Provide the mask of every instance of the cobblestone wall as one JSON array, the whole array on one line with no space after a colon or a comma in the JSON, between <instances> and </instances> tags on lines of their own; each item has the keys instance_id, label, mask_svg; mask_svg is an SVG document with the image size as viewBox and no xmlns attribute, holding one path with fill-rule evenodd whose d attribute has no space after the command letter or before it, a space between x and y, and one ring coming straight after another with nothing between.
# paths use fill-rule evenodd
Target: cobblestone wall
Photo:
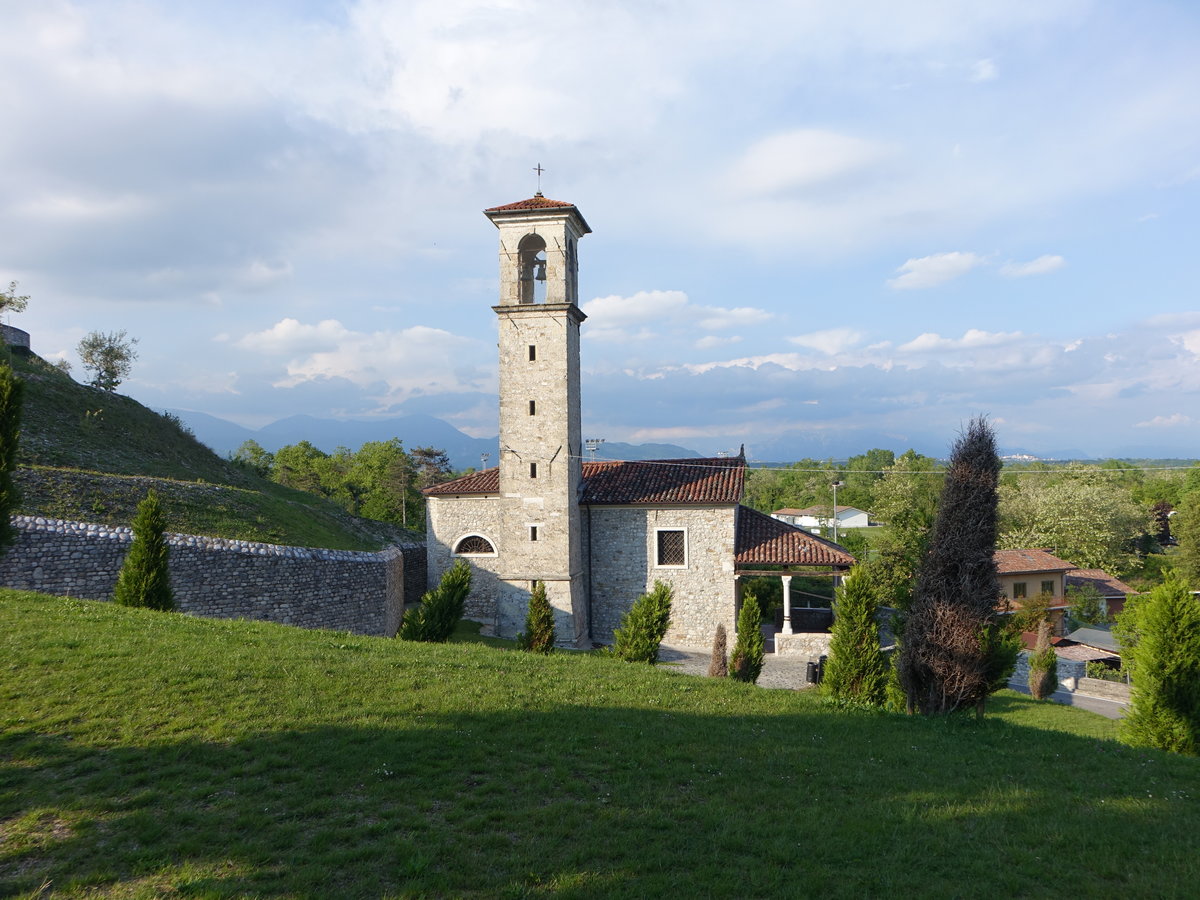
<instances>
[{"instance_id":1,"label":"cobblestone wall","mask_svg":"<svg viewBox=\"0 0 1200 900\"><path fill-rule=\"evenodd\" d=\"M1060 657L1057 661L1057 675L1061 688L1067 690L1075 690L1077 680L1086 675L1086 663L1074 660L1067 660ZM1027 651L1022 651L1019 656L1013 674L1008 682L1023 687L1028 687L1029 660L1031 653Z\"/></svg>"},{"instance_id":2,"label":"cobblestone wall","mask_svg":"<svg viewBox=\"0 0 1200 900\"><path fill-rule=\"evenodd\" d=\"M394 635L405 600L406 563L404 551L394 547L375 553L290 547L247 541L169 534L171 580L179 611L205 617L254 619L311 628L326 628L373 635ZM130 528L24 516L12 517L19 537L0 559L0 586L96 600L109 599L132 538ZM424 550L420 549L408 553L413 557L409 581L424 581Z\"/></svg>"}]
</instances>

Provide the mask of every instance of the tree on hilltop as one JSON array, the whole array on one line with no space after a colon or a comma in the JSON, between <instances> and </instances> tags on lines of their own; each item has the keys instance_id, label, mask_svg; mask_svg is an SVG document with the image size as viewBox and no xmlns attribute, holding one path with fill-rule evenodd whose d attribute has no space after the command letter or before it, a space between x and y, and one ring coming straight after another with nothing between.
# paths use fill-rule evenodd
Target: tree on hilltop
<instances>
[{"instance_id":1,"label":"tree on hilltop","mask_svg":"<svg viewBox=\"0 0 1200 900\"><path fill-rule=\"evenodd\" d=\"M27 307L29 295L17 295L18 281L11 281L8 289L4 291L0 291L0 315L7 313L16 313L23 312Z\"/></svg>"},{"instance_id":2,"label":"tree on hilltop","mask_svg":"<svg viewBox=\"0 0 1200 900\"><path fill-rule=\"evenodd\" d=\"M106 334L96 331L90 332L76 347L84 369L91 373L90 385L112 392L128 377L132 369L132 362L138 358L134 347L139 341L135 338L128 338L126 330Z\"/></svg>"}]
</instances>

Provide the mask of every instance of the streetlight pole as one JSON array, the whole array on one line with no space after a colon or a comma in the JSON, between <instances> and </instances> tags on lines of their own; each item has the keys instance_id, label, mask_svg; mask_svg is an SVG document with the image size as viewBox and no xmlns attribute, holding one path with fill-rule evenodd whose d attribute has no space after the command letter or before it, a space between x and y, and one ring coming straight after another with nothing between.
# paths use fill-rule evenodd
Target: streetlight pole
<instances>
[{"instance_id":1,"label":"streetlight pole","mask_svg":"<svg viewBox=\"0 0 1200 900\"><path fill-rule=\"evenodd\" d=\"M837 488L843 484L839 481L832 482L833 496L833 542L837 544L838 536L838 518L837 495Z\"/></svg>"}]
</instances>

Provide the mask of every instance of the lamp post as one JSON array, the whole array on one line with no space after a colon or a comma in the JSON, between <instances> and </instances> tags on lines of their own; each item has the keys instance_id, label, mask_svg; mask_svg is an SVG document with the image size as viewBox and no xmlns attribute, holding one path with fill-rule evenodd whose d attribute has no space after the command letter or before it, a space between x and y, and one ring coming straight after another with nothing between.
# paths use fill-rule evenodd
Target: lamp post
<instances>
[{"instance_id":1,"label":"lamp post","mask_svg":"<svg viewBox=\"0 0 1200 900\"><path fill-rule=\"evenodd\" d=\"M832 482L833 496L833 542L837 544L838 536L837 488L843 484L839 481Z\"/></svg>"}]
</instances>

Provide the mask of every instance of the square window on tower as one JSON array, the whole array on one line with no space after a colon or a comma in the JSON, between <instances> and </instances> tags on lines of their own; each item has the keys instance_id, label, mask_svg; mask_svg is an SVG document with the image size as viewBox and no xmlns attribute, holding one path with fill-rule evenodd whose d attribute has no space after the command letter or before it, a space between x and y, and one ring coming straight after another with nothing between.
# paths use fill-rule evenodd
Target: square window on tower
<instances>
[{"instance_id":1,"label":"square window on tower","mask_svg":"<svg viewBox=\"0 0 1200 900\"><path fill-rule=\"evenodd\" d=\"M529 477L532 479L536 479L538 476L537 463L532 461L529 465Z\"/></svg>"},{"instance_id":2,"label":"square window on tower","mask_svg":"<svg viewBox=\"0 0 1200 900\"><path fill-rule=\"evenodd\" d=\"M536 361L536 345L528 345L528 357L529 361Z\"/></svg>"}]
</instances>

